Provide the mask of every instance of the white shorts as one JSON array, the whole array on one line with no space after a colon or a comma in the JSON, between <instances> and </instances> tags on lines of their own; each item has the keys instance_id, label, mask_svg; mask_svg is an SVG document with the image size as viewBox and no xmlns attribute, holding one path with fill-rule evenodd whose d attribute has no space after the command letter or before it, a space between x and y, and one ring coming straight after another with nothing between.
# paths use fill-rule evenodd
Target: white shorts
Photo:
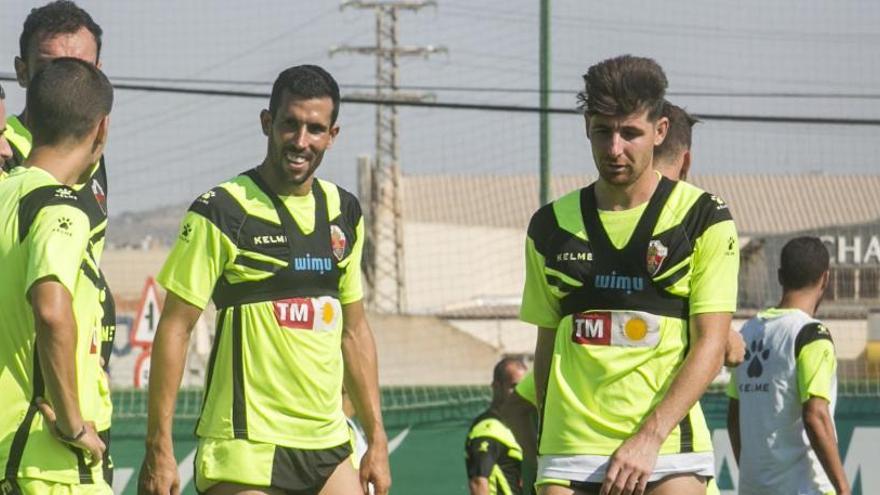
<instances>
[{"instance_id":1,"label":"white shorts","mask_svg":"<svg viewBox=\"0 0 880 495\"><path fill-rule=\"evenodd\" d=\"M610 456L590 455L540 455L538 462L538 484L543 480L566 480L582 482L602 483L610 460ZM648 481L657 481L674 474L693 474L709 478L715 476L714 469L714 453L710 452L705 452L659 455L654 469Z\"/></svg>"}]
</instances>

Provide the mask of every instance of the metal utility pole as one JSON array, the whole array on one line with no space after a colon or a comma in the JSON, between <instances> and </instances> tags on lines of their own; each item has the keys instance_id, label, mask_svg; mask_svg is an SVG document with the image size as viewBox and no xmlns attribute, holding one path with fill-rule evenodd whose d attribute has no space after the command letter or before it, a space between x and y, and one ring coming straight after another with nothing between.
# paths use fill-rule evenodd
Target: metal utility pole
<instances>
[{"instance_id":1,"label":"metal utility pole","mask_svg":"<svg viewBox=\"0 0 880 495\"><path fill-rule=\"evenodd\" d=\"M363 1L354 0L343 2L340 8L372 9L376 16L376 46L339 46L331 48L330 54L347 53L376 56L376 86L374 94L364 95L384 102L376 107L376 141L375 160L369 171L370 194L367 214L368 242L366 253L367 305L374 311L390 313L405 313L406 306L403 223L402 219L398 132L398 111L394 102L426 99L427 95L399 92L399 60L401 56L427 56L434 53L446 52L446 48L433 46L403 47L398 44L398 16L400 11L417 11L430 6L436 7L436 1Z\"/></svg>"},{"instance_id":2,"label":"metal utility pole","mask_svg":"<svg viewBox=\"0 0 880 495\"><path fill-rule=\"evenodd\" d=\"M539 90L540 94L540 155L540 205L547 204L550 200L550 138L549 115L546 111L549 107L550 75L550 0L540 0L539 58L540 72Z\"/></svg>"}]
</instances>

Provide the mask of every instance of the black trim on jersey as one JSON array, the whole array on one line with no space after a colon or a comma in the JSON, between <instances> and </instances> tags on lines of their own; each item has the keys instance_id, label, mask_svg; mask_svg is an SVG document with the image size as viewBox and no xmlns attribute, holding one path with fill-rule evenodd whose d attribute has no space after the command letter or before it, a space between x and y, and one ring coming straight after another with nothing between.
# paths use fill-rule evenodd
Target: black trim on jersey
<instances>
[{"instance_id":1,"label":"black trim on jersey","mask_svg":"<svg viewBox=\"0 0 880 495\"><path fill-rule=\"evenodd\" d=\"M243 346L243 330L241 320L241 308L237 306L233 306L230 310L232 313L232 354L233 394L232 412L233 430L234 437L237 439L248 439L247 416L245 390L243 355L244 351Z\"/></svg>"},{"instance_id":2,"label":"black trim on jersey","mask_svg":"<svg viewBox=\"0 0 880 495\"><path fill-rule=\"evenodd\" d=\"M235 264L246 267L251 268L265 272L274 273L284 268L283 267L267 262L259 260L242 255L237 255L234 261Z\"/></svg>"},{"instance_id":3,"label":"black trim on jersey","mask_svg":"<svg viewBox=\"0 0 880 495\"><path fill-rule=\"evenodd\" d=\"M657 286L662 288L667 289L671 287L680 280L686 276L689 272L691 267L688 263L678 269L671 275L668 276L659 281L653 281Z\"/></svg>"},{"instance_id":4,"label":"black trim on jersey","mask_svg":"<svg viewBox=\"0 0 880 495\"><path fill-rule=\"evenodd\" d=\"M22 422L14 434L5 469L5 479L13 482L17 477L18 472L33 422L38 412L38 408L36 404L36 398L44 396L44 382L41 369L38 350L34 341L33 360L33 388L32 397L26 414Z\"/></svg>"},{"instance_id":5,"label":"black trim on jersey","mask_svg":"<svg viewBox=\"0 0 880 495\"><path fill-rule=\"evenodd\" d=\"M357 226L362 218L362 212L360 204L355 196L347 190L337 186L339 194L340 206L340 216L331 220L331 224L340 228L346 237L346 244L343 256L339 260L344 260L350 255L355 245L358 241L357 232ZM342 222L337 220L341 218Z\"/></svg>"},{"instance_id":6,"label":"black trim on jersey","mask_svg":"<svg viewBox=\"0 0 880 495\"><path fill-rule=\"evenodd\" d=\"M558 241L560 236L575 237L559 227L558 221L554 212L552 203L548 203L537 210L533 216L529 224L527 233L528 237L532 239L536 250L549 261L552 249L555 244L553 241Z\"/></svg>"},{"instance_id":7,"label":"black trim on jersey","mask_svg":"<svg viewBox=\"0 0 880 495\"><path fill-rule=\"evenodd\" d=\"M730 211L726 204L712 194L707 192L703 192L688 212L681 224L690 239L694 242L710 227L723 221L732 220Z\"/></svg>"},{"instance_id":8,"label":"black trim on jersey","mask_svg":"<svg viewBox=\"0 0 880 495\"><path fill-rule=\"evenodd\" d=\"M95 244L96 244L105 237L106 233L106 228L104 228L94 233L91 237L88 242L89 242L90 248Z\"/></svg>"},{"instance_id":9,"label":"black trim on jersey","mask_svg":"<svg viewBox=\"0 0 880 495\"><path fill-rule=\"evenodd\" d=\"M284 270L272 265L271 276L262 280L234 283L229 282L225 277L221 277L215 286L212 298L217 308L297 297L314 297L327 296L338 298L340 273L338 261L332 254L330 243L330 225L326 195L318 180L313 181L311 190L315 201L315 220L313 232L306 235L281 200L262 179L255 168L244 173L263 193L275 208L281 227L274 235L288 265ZM308 256L314 259L329 259L330 271L297 270L298 262ZM267 251L255 246L247 246L240 234L232 239L238 245L262 253Z\"/></svg>"},{"instance_id":10,"label":"black trim on jersey","mask_svg":"<svg viewBox=\"0 0 880 495\"><path fill-rule=\"evenodd\" d=\"M215 333L209 358L206 377L206 384L204 389L200 411L203 411L208 399L215 371L215 367L219 346L221 345L225 321L227 313L233 309L227 308L218 311L215 327ZM195 430L198 431L198 426L201 420L201 413L197 421Z\"/></svg>"},{"instance_id":11,"label":"black trim on jersey","mask_svg":"<svg viewBox=\"0 0 880 495\"><path fill-rule=\"evenodd\" d=\"M833 346L833 341L829 331L821 322L810 322L803 326L799 331L795 340L794 353L796 358L798 358L803 348L810 343L820 340L826 340L831 341Z\"/></svg>"},{"instance_id":12,"label":"black trim on jersey","mask_svg":"<svg viewBox=\"0 0 880 495\"><path fill-rule=\"evenodd\" d=\"M71 446L67 447L73 452L76 457L80 484L93 484L94 482L91 472L85 460L84 454L82 450Z\"/></svg>"},{"instance_id":13,"label":"black trim on jersey","mask_svg":"<svg viewBox=\"0 0 880 495\"><path fill-rule=\"evenodd\" d=\"M247 214L243 208L225 188L218 186L198 198L190 205L189 210L203 216L221 231L225 235L234 242L239 236L239 232L246 219ZM207 195L211 195L207 200L203 197Z\"/></svg>"},{"instance_id":14,"label":"black trim on jersey","mask_svg":"<svg viewBox=\"0 0 880 495\"><path fill-rule=\"evenodd\" d=\"M732 219L729 210L726 205L710 193L703 192L686 213L680 223L659 234L654 235L653 239L661 242L667 249L667 254L656 276L663 277L657 284L664 288L670 287L686 275L690 271L690 266L686 265L680 268L672 275L664 273L668 268L676 266L691 256L695 248L696 242L705 232L709 228L718 223Z\"/></svg>"},{"instance_id":15,"label":"black trim on jersey","mask_svg":"<svg viewBox=\"0 0 880 495\"><path fill-rule=\"evenodd\" d=\"M62 185L50 185L37 188L29 192L22 197L19 202L18 214L19 222L19 242L23 242L38 214L43 208L54 205L68 205L84 211L78 199L76 191L69 187Z\"/></svg>"},{"instance_id":16,"label":"black trim on jersey","mask_svg":"<svg viewBox=\"0 0 880 495\"><path fill-rule=\"evenodd\" d=\"M680 453L690 453L694 452L693 443L693 425L692 427L690 412L688 412L679 424L680 434Z\"/></svg>"},{"instance_id":17,"label":"black trim on jersey","mask_svg":"<svg viewBox=\"0 0 880 495\"><path fill-rule=\"evenodd\" d=\"M653 279L654 274L649 271L647 265L647 254L653 231L665 204L677 183L663 177L658 184L626 245L620 250L613 245L600 219L595 194L595 183L581 190L580 199L580 208L589 243L589 251L593 259L586 263L580 263L580 272L574 276L585 284L561 299L562 313L567 315L583 311L602 310L637 310L674 318L687 319L689 311L688 299L670 293ZM623 290L618 287L600 288L600 277L613 284L619 279L634 284L640 280L643 285L640 290Z\"/></svg>"},{"instance_id":18,"label":"black trim on jersey","mask_svg":"<svg viewBox=\"0 0 880 495\"><path fill-rule=\"evenodd\" d=\"M102 280L97 272L84 260L83 260L80 267L83 274L92 282L94 286L100 290L103 288Z\"/></svg>"},{"instance_id":19,"label":"black trim on jersey","mask_svg":"<svg viewBox=\"0 0 880 495\"><path fill-rule=\"evenodd\" d=\"M115 300L105 278L103 272L99 269L98 274L103 285L104 299L102 303L103 312L102 323L103 330L102 335L103 339L101 345L101 356L103 359L104 369L109 372L109 365L113 351L113 343L115 339L116 329L116 311Z\"/></svg>"},{"instance_id":20,"label":"black trim on jersey","mask_svg":"<svg viewBox=\"0 0 880 495\"><path fill-rule=\"evenodd\" d=\"M105 446L104 455L102 459L102 472L104 480L109 486L113 487L114 471L114 467L111 455L110 456L112 435L109 428L98 433L99 438L104 442Z\"/></svg>"},{"instance_id":21,"label":"black trim on jersey","mask_svg":"<svg viewBox=\"0 0 880 495\"><path fill-rule=\"evenodd\" d=\"M533 216L528 228L528 234L535 246L536 251L545 257L545 265L549 268L565 274L577 280L583 280L588 277L593 263L585 260L562 259L562 254L592 256L590 243L561 228L560 228L551 203L539 209ZM577 290L578 286L569 284L559 277L549 273L545 273L548 284L553 286L567 293Z\"/></svg>"}]
</instances>

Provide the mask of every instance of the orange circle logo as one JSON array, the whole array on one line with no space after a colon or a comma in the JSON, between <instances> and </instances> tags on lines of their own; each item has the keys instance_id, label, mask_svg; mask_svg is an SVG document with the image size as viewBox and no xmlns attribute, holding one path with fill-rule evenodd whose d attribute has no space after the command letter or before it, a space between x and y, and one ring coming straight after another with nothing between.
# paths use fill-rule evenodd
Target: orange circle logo
<instances>
[{"instance_id":1,"label":"orange circle logo","mask_svg":"<svg viewBox=\"0 0 880 495\"><path fill-rule=\"evenodd\" d=\"M334 319L334 310L333 305L329 302L325 302L322 309L322 319L324 323L329 325Z\"/></svg>"},{"instance_id":2,"label":"orange circle logo","mask_svg":"<svg viewBox=\"0 0 880 495\"><path fill-rule=\"evenodd\" d=\"M633 318L626 322L624 329L624 333L627 338L632 341L639 341L645 338L648 330L646 322L639 318Z\"/></svg>"}]
</instances>

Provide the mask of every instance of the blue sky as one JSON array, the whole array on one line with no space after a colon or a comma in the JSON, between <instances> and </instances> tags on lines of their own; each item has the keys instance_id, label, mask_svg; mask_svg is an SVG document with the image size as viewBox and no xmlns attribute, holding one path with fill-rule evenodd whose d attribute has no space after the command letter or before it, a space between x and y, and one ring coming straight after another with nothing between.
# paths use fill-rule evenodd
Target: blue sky
<instances>
[{"instance_id":1,"label":"blue sky","mask_svg":"<svg viewBox=\"0 0 880 495\"><path fill-rule=\"evenodd\" d=\"M573 107L581 75L591 63L625 52L653 57L664 66L670 81L670 99L696 113L863 118L879 118L880 97L850 97L880 92L880 3L869 1L683 1L679 2L552 0L552 67L553 107ZM300 63L318 63L333 72L346 95L374 82L374 59L368 56L328 55L330 46L343 44L370 45L375 41L373 12L340 8L336 1L121 1L79 1L105 29L103 65L110 78L137 77L263 82L255 85L214 85L209 87L267 91L279 70ZM258 113L268 103L262 100L117 91L108 152L111 208L115 213L186 202L214 184L260 162L265 152L265 139L259 130ZM405 86L536 89L538 85L538 2L514 0L439 0L437 7L400 15L400 38L403 45L444 45L449 53L402 61L400 81ZM708 122L695 128L694 173L878 173L879 127ZM536 173L538 158L537 115L401 108L401 166L405 173ZM374 153L374 107L345 104L339 117L343 132L323 163L320 175L354 190L356 156ZM580 116L552 117L552 161L554 174L590 171L593 167ZM29 9L42 2L2 0L0 23L0 73L11 73L22 23ZM537 105L537 93L493 91L433 91L437 101ZM847 98L732 97L731 93L814 93L843 95ZM23 104L23 92L7 81L7 111L17 112ZM694 96L706 92L723 93L728 96Z\"/></svg>"}]
</instances>

